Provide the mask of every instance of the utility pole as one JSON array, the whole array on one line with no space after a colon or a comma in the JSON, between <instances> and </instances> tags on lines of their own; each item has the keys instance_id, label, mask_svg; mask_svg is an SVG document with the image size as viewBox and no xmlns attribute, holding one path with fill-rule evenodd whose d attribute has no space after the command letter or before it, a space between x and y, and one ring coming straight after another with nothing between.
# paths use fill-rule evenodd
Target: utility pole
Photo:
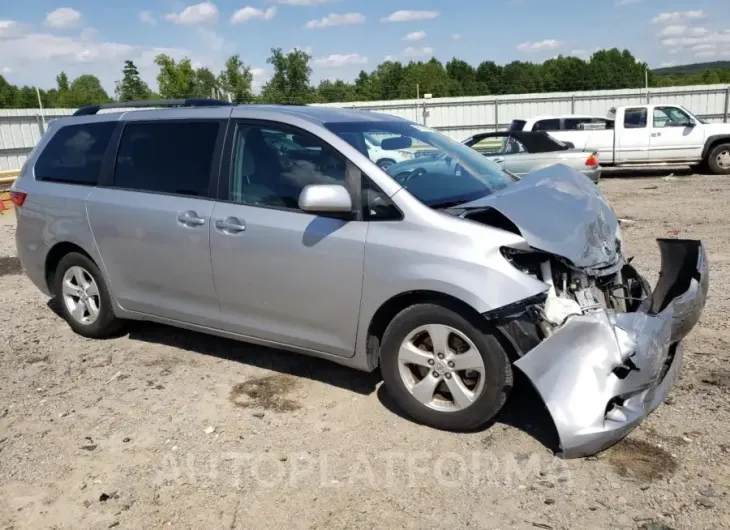
<instances>
[{"instance_id":1,"label":"utility pole","mask_svg":"<svg viewBox=\"0 0 730 530\"><path fill-rule=\"evenodd\" d=\"M416 119L418 120L419 111L420 93L420 86L417 82L416 89L417 94L416 109Z\"/></svg>"},{"instance_id":2,"label":"utility pole","mask_svg":"<svg viewBox=\"0 0 730 530\"><path fill-rule=\"evenodd\" d=\"M35 88L37 96L40 112L42 123L42 129L41 134L45 133L46 125L43 109L43 106L39 88L36 86Z\"/></svg>"}]
</instances>

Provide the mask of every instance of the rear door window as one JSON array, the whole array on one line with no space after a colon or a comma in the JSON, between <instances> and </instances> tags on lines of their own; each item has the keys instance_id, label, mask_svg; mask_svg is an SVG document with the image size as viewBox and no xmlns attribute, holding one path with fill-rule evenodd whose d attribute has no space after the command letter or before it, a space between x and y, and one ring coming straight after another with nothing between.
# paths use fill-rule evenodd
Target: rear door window
<instances>
[{"instance_id":1,"label":"rear door window","mask_svg":"<svg viewBox=\"0 0 730 530\"><path fill-rule=\"evenodd\" d=\"M647 124L647 108L627 108L625 112L624 121L624 128L627 129L646 128Z\"/></svg>"},{"instance_id":2,"label":"rear door window","mask_svg":"<svg viewBox=\"0 0 730 530\"><path fill-rule=\"evenodd\" d=\"M564 118L564 130L604 130L608 128L607 119L599 118L581 117L583 118Z\"/></svg>"},{"instance_id":3,"label":"rear door window","mask_svg":"<svg viewBox=\"0 0 730 530\"><path fill-rule=\"evenodd\" d=\"M547 119L543 120L540 120L536 122L533 128L534 131L560 131L561 127L560 119Z\"/></svg>"},{"instance_id":4,"label":"rear door window","mask_svg":"<svg viewBox=\"0 0 730 530\"><path fill-rule=\"evenodd\" d=\"M220 125L220 121L200 121L176 120L138 123L132 122L127 124L124 129L118 150L113 183L113 187L141 191L201 197L208 197L213 168L213 162Z\"/></svg>"},{"instance_id":5,"label":"rear door window","mask_svg":"<svg viewBox=\"0 0 730 530\"><path fill-rule=\"evenodd\" d=\"M61 182L73 184L95 186L98 182L100 169L112 134L118 122L96 122L90 123L64 126L56 132L40 155L34 167L35 176L39 180Z\"/></svg>"}]
</instances>

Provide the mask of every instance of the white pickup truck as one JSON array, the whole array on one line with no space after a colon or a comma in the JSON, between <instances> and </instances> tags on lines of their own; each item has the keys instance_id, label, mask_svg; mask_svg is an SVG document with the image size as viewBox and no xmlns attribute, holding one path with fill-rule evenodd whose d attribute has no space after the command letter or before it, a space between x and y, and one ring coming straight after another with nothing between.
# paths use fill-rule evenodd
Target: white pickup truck
<instances>
[{"instance_id":1,"label":"white pickup truck","mask_svg":"<svg viewBox=\"0 0 730 530\"><path fill-rule=\"evenodd\" d=\"M681 105L637 105L612 108L605 117L579 115L540 117L523 120L513 120L509 130L546 131L557 139L574 144L576 148L598 152L600 164L604 167L651 165L685 165L696 166L715 174L730 174L730 124L706 124Z\"/></svg>"}]
</instances>

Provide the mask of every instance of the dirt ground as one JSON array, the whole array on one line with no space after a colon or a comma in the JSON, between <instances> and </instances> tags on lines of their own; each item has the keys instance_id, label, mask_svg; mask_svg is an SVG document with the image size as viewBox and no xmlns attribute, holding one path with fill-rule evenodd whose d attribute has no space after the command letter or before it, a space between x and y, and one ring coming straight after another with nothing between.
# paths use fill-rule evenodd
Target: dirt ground
<instances>
[{"instance_id":1,"label":"dirt ground","mask_svg":"<svg viewBox=\"0 0 730 530\"><path fill-rule=\"evenodd\" d=\"M601 184L620 217L632 220L622 231L629 254L653 282L659 265L656 237L701 238L706 244L711 265L710 295L702 320L685 342L685 368L667 403L620 444L596 457L566 461L553 457L554 437L539 400L521 378L498 422L478 432L457 435L420 426L402 417L387 398L377 374L365 374L314 359L156 325L132 324L127 335L103 342L76 337L39 292L21 273L15 254L13 216L0 217L0 528L546 528L730 528L730 368L730 178L681 175L606 179Z\"/></svg>"}]
</instances>

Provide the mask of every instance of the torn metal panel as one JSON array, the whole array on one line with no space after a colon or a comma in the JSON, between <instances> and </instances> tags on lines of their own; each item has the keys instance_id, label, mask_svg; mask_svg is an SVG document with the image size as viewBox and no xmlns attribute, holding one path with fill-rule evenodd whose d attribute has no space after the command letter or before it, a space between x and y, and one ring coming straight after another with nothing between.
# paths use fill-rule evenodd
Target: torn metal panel
<instances>
[{"instance_id":1,"label":"torn metal panel","mask_svg":"<svg viewBox=\"0 0 730 530\"><path fill-rule=\"evenodd\" d=\"M541 396L555 424L559 436L562 456L569 458L590 455L609 447L626 435L664 400L677 378L682 362L681 341L698 321L706 300L709 283L708 265L704 249L699 241L661 240L662 272L652 299L652 309L646 312L620 313L604 309L570 317L565 324L514 364L526 374Z\"/></svg>"},{"instance_id":2,"label":"torn metal panel","mask_svg":"<svg viewBox=\"0 0 730 530\"><path fill-rule=\"evenodd\" d=\"M552 166L526 175L522 180L497 193L460 206L454 209L461 211L477 208L493 208L505 216L518 227L521 234L533 248L564 257L578 267L597 267L615 265L620 258L620 244L617 238L618 230L618 221L607 200L598 187L580 173L562 164Z\"/></svg>"}]
</instances>

